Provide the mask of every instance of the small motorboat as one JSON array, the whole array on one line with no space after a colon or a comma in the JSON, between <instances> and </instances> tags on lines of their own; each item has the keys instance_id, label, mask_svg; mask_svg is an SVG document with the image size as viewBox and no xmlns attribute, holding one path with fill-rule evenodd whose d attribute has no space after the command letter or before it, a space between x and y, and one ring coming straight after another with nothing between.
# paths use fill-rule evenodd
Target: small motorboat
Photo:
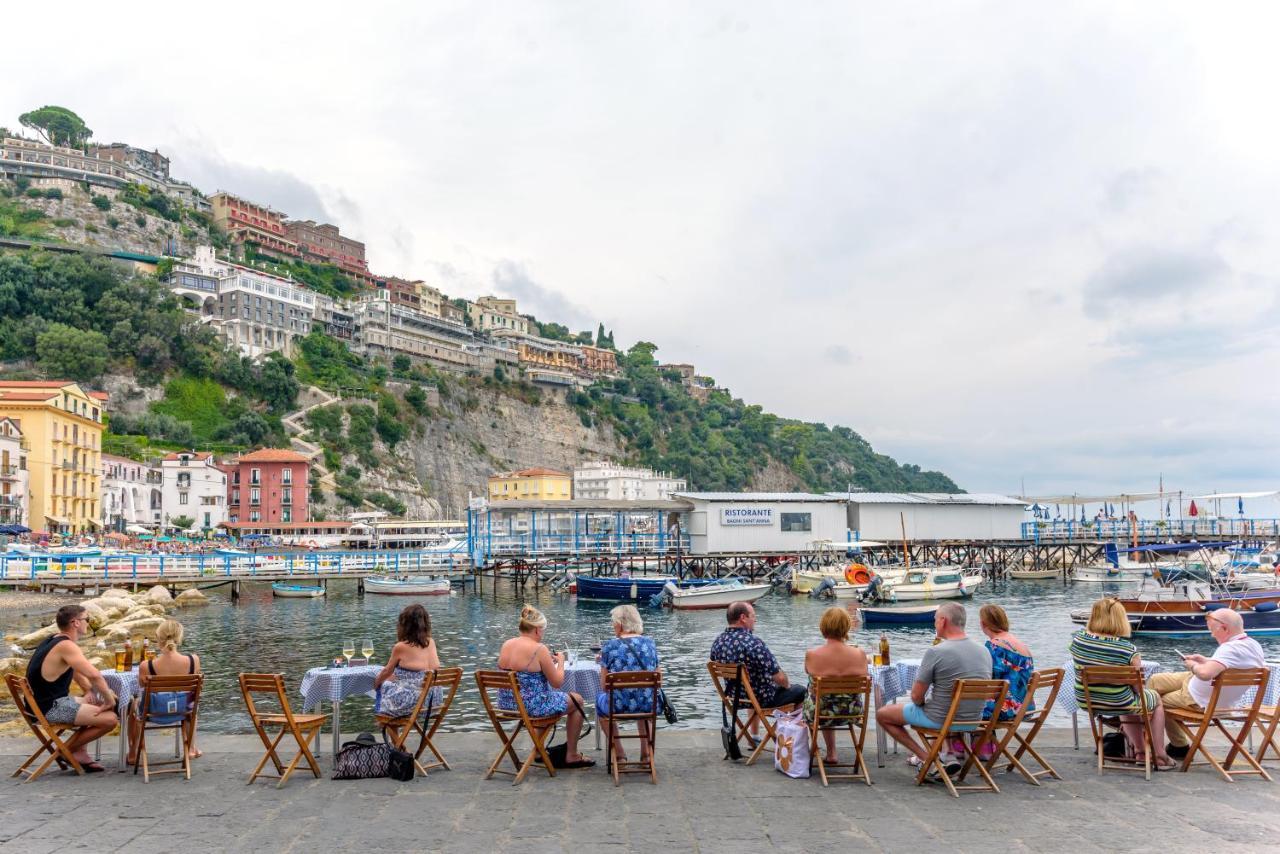
<instances>
[{"instance_id":1,"label":"small motorboat","mask_svg":"<svg viewBox=\"0 0 1280 854\"><path fill-rule=\"evenodd\" d=\"M1034 569L1022 568L1009 570L1008 574L1011 579L1026 580L1051 579L1060 577L1062 573L1060 569Z\"/></svg>"},{"instance_id":2,"label":"small motorboat","mask_svg":"<svg viewBox=\"0 0 1280 854\"><path fill-rule=\"evenodd\" d=\"M318 598L325 596L325 587L321 586L302 585L278 583L273 583L271 587L273 596L279 598Z\"/></svg>"},{"instance_id":3,"label":"small motorboat","mask_svg":"<svg viewBox=\"0 0 1280 854\"><path fill-rule=\"evenodd\" d=\"M1071 573L1071 580L1086 583L1138 583L1150 575L1150 571L1144 568L1125 568L1104 564L1097 565L1079 566L1073 569Z\"/></svg>"},{"instance_id":4,"label":"small motorboat","mask_svg":"<svg viewBox=\"0 0 1280 854\"><path fill-rule=\"evenodd\" d=\"M901 607L875 607L863 606L859 608L864 624L932 624L938 605L920 605Z\"/></svg>"},{"instance_id":5,"label":"small motorboat","mask_svg":"<svg viewBox=\"0 0 1280 854\"><path fill-rule=\"evenodd\" d=\"M726 608L734 602L755 602L773 589L771 584L744 584L740 579L727 579L691 587L677 587L674 582L669 582L662 588L662 594L667 604L678 610L689 610Z\"/></svg>"},{"instance_id":6,"label":"small motorboat","mask_svg":"<svg viewBox=\"0 0 1280 854\"><path fill-rule=\"evenodd\" d=\"M986 581L979 570L965 570L952 566L910 568L900 580L879 585L873 584L867 595L882 602L917 601L943 599L969 598Z\"/></svg>"},{"instance_id":7,"label":"small motorboat","mask_svg":"<svg viewBox=\"0 0 1280 854\"><path fill-rule=\"evenodd\" d=\"M389 595L449 595L451 591L450 581L446 578L399 578L371 576L365 579L365 589L367 593Z\"/></svg>"},{"instance_id":8,"label":"small motorboat","mask_svg":"<svg viewBox=\"0 0 1280 854\"><path fill-rule=\"evenodd\" d=\"M591 575L576 575L577 595L581 598L615 601L633 601L649 598L662 592L665 585L678 581L672 576L620 577L610 577Z\"/></svg>"}]
</instances>

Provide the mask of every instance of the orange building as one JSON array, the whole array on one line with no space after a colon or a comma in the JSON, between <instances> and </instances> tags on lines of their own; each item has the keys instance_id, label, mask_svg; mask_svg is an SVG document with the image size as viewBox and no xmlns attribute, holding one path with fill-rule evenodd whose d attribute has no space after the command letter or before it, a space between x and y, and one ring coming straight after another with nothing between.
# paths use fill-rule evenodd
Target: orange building
<instances>
[{"instance_id":1,"label":"orange building","mask_svg":"<svg viewBox=\"0 0 1280 854\"><path fill-rule=\"evenodd\" d=\"M219 192L209 198L215 223L225 231L233 241L240 244L251 243L262 250L292 257L299 257L301 253L296 242L288 237L283 214L267 207L250 202L225 192Z\"/></svg>"}]
</instances>

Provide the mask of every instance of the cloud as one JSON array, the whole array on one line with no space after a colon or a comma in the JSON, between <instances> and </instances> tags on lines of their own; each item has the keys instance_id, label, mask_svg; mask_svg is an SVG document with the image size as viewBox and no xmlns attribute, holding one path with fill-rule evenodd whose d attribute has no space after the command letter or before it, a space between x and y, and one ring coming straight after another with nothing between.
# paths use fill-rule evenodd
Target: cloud
<instances>
[{"instance_id":1,"label":"cloud","mask_svg":"<svg viewBox=\"0 0 1280 854\"><path fill-rule=\"evenodd\" d=\"M822 353L824 357L829 363L837 365L850 365L857 359L850 349L844 345L830 345L823 349Z\"/></svg>"},{"instance_id":2,"label":"cloud","mask_svg":"<svg viewBox=\"0 0 1280 854\"><path fill-rule=\"evenodd\" d=\"M1084 287L1084 309L1089 316L1096 318L1108 317L1119 311L1138 309L1157 301L1183 297L1195 291L1229 283L1232 273L1230 267L1214 252L1189 249L1165 249L1141 247L1122 250L1109 257L1100 269L1089 278Z\"/></svg>"},{"instance_id":3,"label":"cloud","mask_svg":"<svg viewBox=\"0 0 1280 854\"><path fill-rule=\"evenodd\" d=\"M338 223L343 232L359 237L360 207L344 193L336 193L333 207L326 205L317 189L291 172L261 165L237 162L227 159L209 144L189 141L175 147L171 172L209 194L222 190L283 212L291 219L305 219Z\"/></svg>"},{"instance_id":4,"label":"cloud","mask_svg":"<svg viewBox=\"0 0 1280 854\"><path fill-rule=\"evenodd\" d=\"M1154 196L1159 186L1161 177L1160 171L1152 168L1131 168L1121 172L1105 186L1104 209L1117 213L1126 212Z\"/></svg>"},{"instance_id":5,"label":"cloud","mask_svg":"<svg viewBox=\"0 0 1280 854\"><path fill-rule=\"evenodd\" d=\"M556 322L567 326L572 330L595 329L596 322L588 313L573 303L562 293L539 283L532 278L522 264L509 260L503 260L493 269L492 282L498 295L516 298L520 312L531 314L544 322Z\"/></svg>"}]
</instances>

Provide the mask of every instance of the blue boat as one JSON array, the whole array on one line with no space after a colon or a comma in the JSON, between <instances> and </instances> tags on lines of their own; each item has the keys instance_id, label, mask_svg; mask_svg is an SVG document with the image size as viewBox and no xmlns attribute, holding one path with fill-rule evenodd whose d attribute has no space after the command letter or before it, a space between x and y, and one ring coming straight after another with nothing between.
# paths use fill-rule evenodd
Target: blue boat
<instances>
[{"instance_id":1,"label":"blue boat","mask_svg":"<svg viewBox=\"0 0 1280 854\"><path fill-rule=\"evenodd\" d=\"M616 601L635 601L648 598L660 593L667 582L678 580L671 576L624 577L605 577L586 575L576 576L577 595L582 598Z\"/></svg>"},{"instance_id":2,"label":"blue boat","mask_svg":"<svg viewBox=\"0 0 1280 854\"><path fill-rule=\"evenodd\" d=\"M932 625L938 605L933 604L920 606L900 607L860 607L860 611L864 624L889 624Z\"/></svg>"}]
</instances>

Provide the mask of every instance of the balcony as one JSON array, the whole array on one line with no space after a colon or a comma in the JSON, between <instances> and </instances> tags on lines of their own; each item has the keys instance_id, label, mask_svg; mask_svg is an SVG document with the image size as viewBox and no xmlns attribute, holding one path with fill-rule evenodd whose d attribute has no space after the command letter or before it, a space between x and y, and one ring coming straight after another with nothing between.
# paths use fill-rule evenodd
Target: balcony
<instances>
[{"instance_id":1,"label":"balcony","mask_svg":"<svg viewBox=\"0 0 1280 854\"><path fill-rule=\"evenodd\" d=\"M16 479L20 471L19 467L15 465L0 465L0 481L11 480Z\"/></svg>"},{"instance_id":2,"label":"balcony","mask_svg":"<svg viewBox=\"0 0 1280 854\"><path fill-rule=\"evenodd\" d=\"M62 469L67 470L74 470L76 467L74 462L67 460L63 460L60 465Z\"/></svg>"}]
</instances>

